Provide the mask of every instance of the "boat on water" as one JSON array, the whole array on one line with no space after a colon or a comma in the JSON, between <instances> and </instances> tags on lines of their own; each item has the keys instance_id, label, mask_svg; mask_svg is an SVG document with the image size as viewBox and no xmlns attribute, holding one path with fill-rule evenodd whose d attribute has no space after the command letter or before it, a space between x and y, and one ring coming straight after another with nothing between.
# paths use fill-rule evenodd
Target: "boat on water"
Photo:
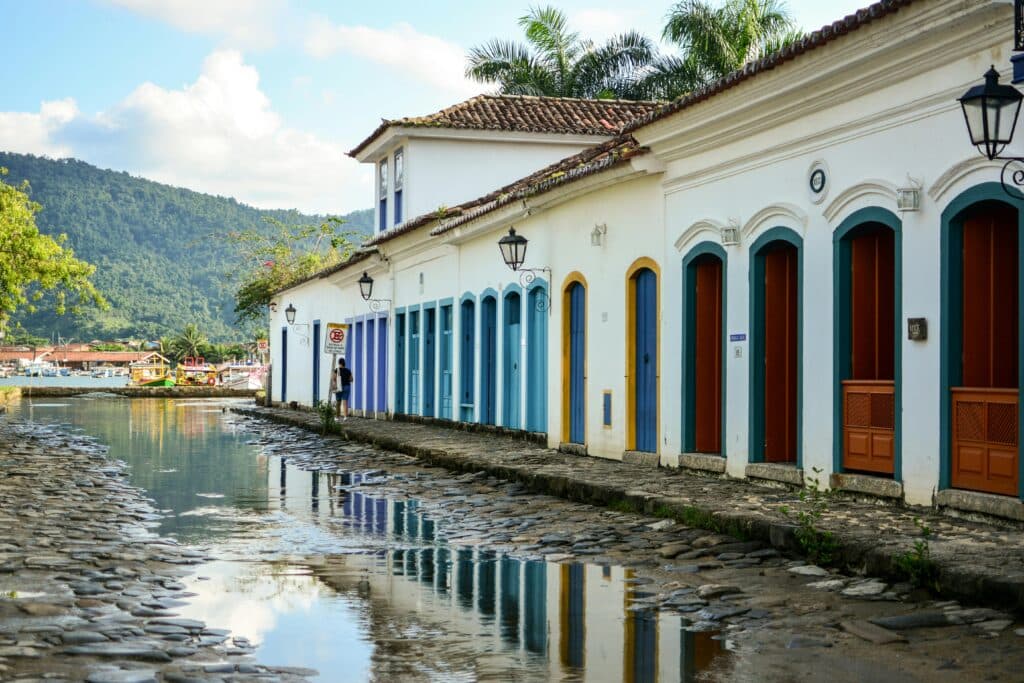
<instances>
[{"instance_id":1,"label":"boat on water","mask_svg":"<svg viewBox=\"0 0 1024 683\"><path fill-rule=\"evenodd\" d=\"M241 390L258 390L263 388L268 366L240 363L230 363L220 368L219 373L219 383L226 388Z\"/></svg>"},{"instance_id":2,"label":"boat on water","mask_svg":"<svg viewBox=\"0 0 1024 683\"><path fill-rule=\"evenodd\" d=\"M129 369L129 386L157 387L168 387L175 386L175 378L169 366L162 357L158 356L146 360L132 363Z\"/></svg>"},{"instance_id":3,"label":"boat on water","mask_svg":"<svg viewBox=\"0 0 1024 683\"><path fill-rule=\"evenodd\" d=\"M213 364L207 363L203 357L187 357L177 366L175 374L177 384L188 386L213 386L217 384L217 369Z\"/></svg>"}]
</instances>

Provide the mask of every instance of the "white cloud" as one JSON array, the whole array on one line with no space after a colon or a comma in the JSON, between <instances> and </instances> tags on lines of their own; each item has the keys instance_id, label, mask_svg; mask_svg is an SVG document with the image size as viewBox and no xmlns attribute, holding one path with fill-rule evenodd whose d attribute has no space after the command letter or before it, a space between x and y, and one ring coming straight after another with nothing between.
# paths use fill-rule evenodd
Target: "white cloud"
<instances>
[{"instance_id":1,"label":"white cloud","mask_svg":"<svg viewBox=\"0 0 1024 683\"><path fill-rule=\"evenodd\" d=\"M167 23L186 32L223 37L227 45L251 48L266 48L275 44L277 37L275 28L285 6L284 0L167 0L105 0L105 2L153 19Z\"/></svg>"},{"instance_id":2,"label":"white cloud","mask_svg":"<svg viewBox=\"0 0 1024 683\"><path fill-rule=\"evenodd\" d=\"M67 98L63 100L42 102L39 113L19 112L0 112L0 149L11 152L40 154L57 157L70 155L70 148L54 142L51 138L52 134L71 122L79 114L75 100Z\"/></svg>"},{"instance_id":3,"label":"white cloud","mask_svg":"<svg viewBox=\"0 0 1024 683\"><path fill-rule=\"evenodd\" d=\"M298 208L306 211L341 212L364 207L370 198L370 173L348 158L340 145L286 126L259 86L259 73L235 51L223 50L208 56L196 81L178 90L170 90L144 82L117 105L92 117L79 114L72 100L45 103L38 114L0 113L0 148L57 156L74 156L101 166L122 169L158 181L215 194L230 196L262 208Z\"/></svg>"},{"instance_id":4,"label":"white cloud","mask_svg":"<svg viewBox=\"0 0 1024 683\"><path fill-rule=\"evenodd\" d=\"M459 46L435 36L420 33L407 23L400 23L388 29L377 29L364 26L350 26L335 24L322 17L311 20L305 39L305 51L313 57L324 59L341 52L384 65L398 73L462 97L478 94L482 86L465 78L466 51Z\"/></svg>"}]
</instances>

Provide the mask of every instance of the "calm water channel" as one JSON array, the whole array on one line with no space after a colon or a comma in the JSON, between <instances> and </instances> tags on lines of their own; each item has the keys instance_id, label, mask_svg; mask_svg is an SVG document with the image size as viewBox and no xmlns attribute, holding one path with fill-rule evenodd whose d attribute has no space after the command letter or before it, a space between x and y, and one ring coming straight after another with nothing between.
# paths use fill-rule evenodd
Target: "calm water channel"
<instances>
[{"instance_id":1,"label":"calm water channel","mask_svg":"<svg viewBox=\"0 0 1024 683\"><path fill-rule=\"evenodd\" d=\"M392 671L414 671L417 678L437 680L508 680L695 681L725 650L712 634L685 631L678 616L629 607L631 598L642 596L631 588L631 571L617 566L548 563L505 556L481 547L463 547L447 544L444 521L426 517L416 500L372 496L349 488L380 474L363 472L329 473L304 471L287 464L254 426L224 411L225 403L143 399L54 399L24 402L19 410L33 421L62 424L109 445L110 456L130 463L132 483L144 488L167 515L158 531L208 551L214 559L185 581L197 595L178 611L251 640L261 663L315 668L323 681L390 680Z\"/></svg>"}]
</instances>

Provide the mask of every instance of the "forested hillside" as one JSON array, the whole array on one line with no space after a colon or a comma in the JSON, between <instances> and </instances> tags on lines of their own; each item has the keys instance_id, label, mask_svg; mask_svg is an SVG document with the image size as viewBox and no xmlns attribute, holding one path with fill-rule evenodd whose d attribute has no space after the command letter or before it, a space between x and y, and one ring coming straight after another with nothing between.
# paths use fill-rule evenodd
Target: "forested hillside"
<instances>
[{"instance_id":1,"label":"forested hillside","mask_svg":"<svg viewBox=\"0 0 1024 683\"><path fill-rule=\"evenodd\" d=\"M41 304L39 313L15 315L15 321L35 335L49 338L57 334L82 340L130 337L153 339L179 331L188 323L195 323L211 340L228 341L247 335L234 323L232 285L224 279L238 258L223 236L230 231L264 226L264 215L289 223L319 223L325 218L292 211L262 211L228 198L203 194L134 177L125 173L99 169L74 159L55 160L34 156L0 152L0 166L10 169L6 182L19 183L26 178L31 184L31 198L44 206L36 218L41 231L51 234L66 233L75 254L96 266L95 283L111 303L109 311L88 311L80 316L57 316ZM372 232L372 209L344 215L349 222L346 228Z\"/></svg>"}]
</instances>

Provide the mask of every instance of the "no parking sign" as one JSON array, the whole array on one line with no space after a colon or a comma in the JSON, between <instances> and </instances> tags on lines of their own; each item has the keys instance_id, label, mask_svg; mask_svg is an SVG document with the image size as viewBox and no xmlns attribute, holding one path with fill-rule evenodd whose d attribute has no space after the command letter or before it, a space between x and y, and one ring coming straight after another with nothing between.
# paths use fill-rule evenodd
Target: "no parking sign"
<instances>
[{"instance_id":1,"label":"no parking sign","mask_svg":"<svg viewBox=\"0 0 1024 683\"><path fill-rule=\"evenodd\" d=\"M326 333L324 345L324 353L336 355L344 358L345 352L345 343L347 338L349 325L338 323L328 323L326 327Z\"/></svg>"}]
</instances>

